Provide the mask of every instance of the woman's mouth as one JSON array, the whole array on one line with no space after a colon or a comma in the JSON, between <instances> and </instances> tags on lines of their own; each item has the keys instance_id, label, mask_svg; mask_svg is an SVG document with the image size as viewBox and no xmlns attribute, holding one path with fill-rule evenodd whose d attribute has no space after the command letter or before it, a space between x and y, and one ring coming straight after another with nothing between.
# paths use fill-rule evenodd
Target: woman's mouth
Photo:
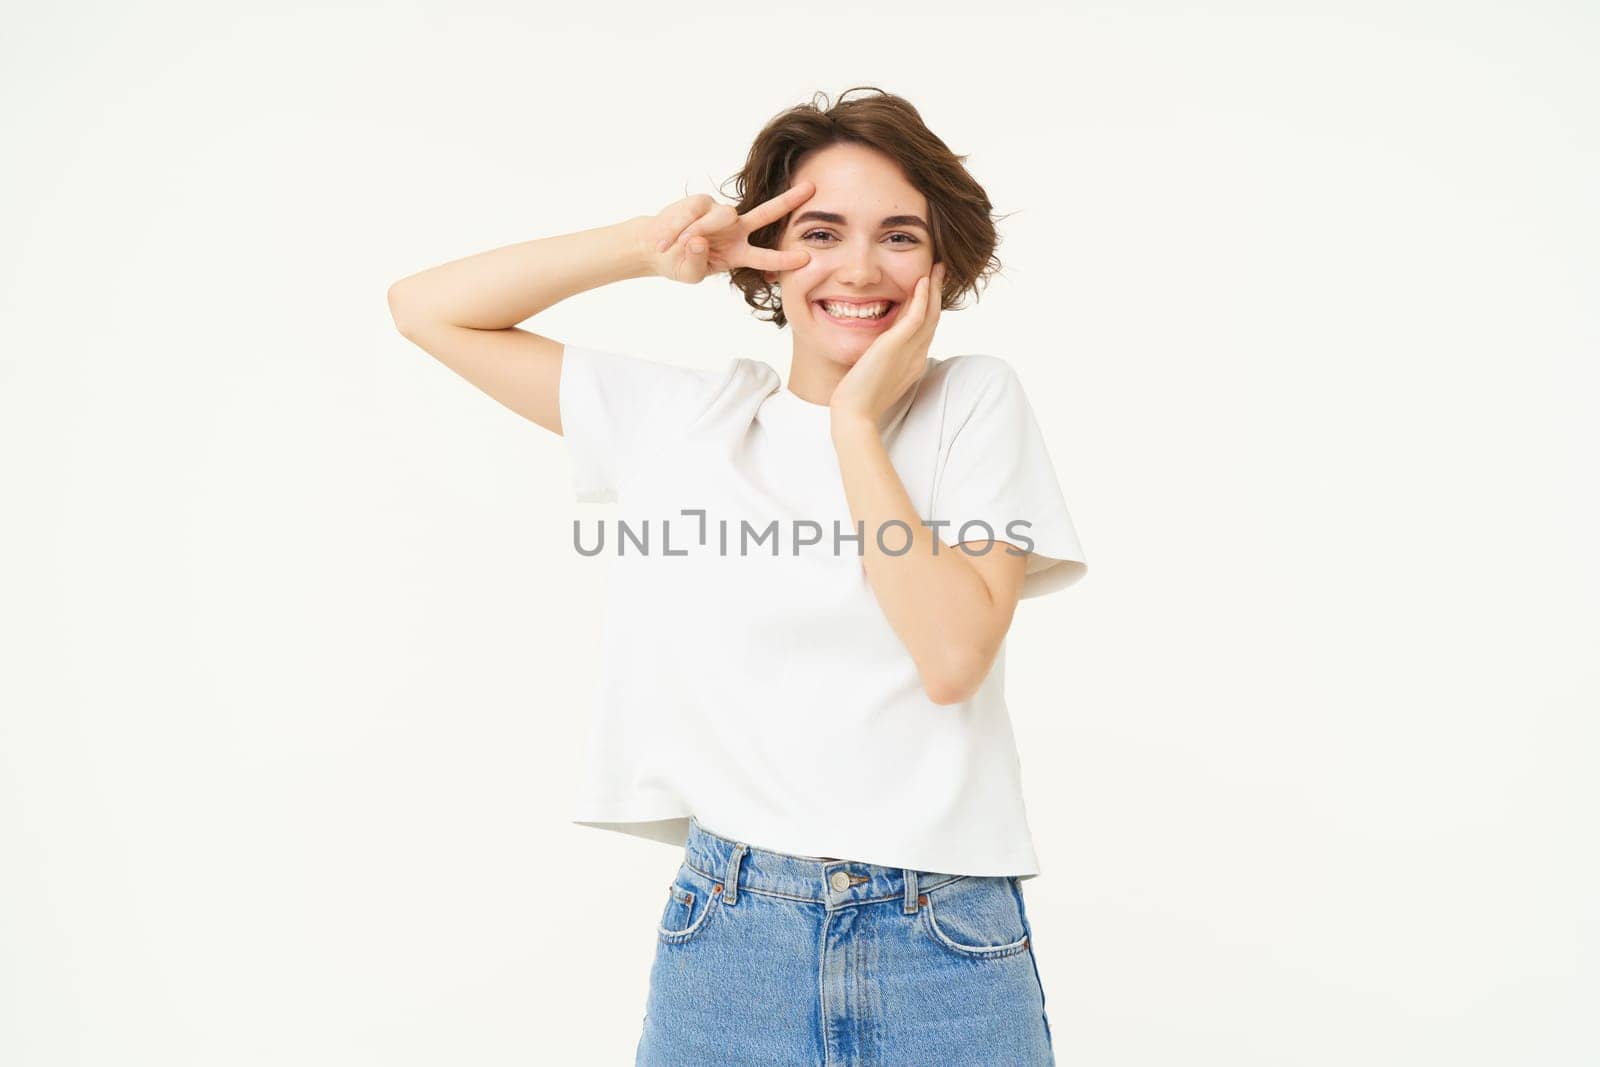
<instances>
[{"instance_id":1,"label":"woman's mouth","mask_svg":"<svg viewBox=\"0 0 1600 1067\"><path fill-rule=\"evenodd\" d=\"M899 301L851 302L819 301L812 301L827 320L839 326L850 329L871 330L882 328L894 319L900 306Z\"/></svg>"}]
</instances>

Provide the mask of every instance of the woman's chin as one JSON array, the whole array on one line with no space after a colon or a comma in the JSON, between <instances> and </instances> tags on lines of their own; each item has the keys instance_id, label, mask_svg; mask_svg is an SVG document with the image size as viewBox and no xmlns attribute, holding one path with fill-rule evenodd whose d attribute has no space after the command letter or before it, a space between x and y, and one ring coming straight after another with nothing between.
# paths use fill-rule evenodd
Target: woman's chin
<instances>
[{"instance_id":1,"label":"woman's chin","mask_svg":"<svg viewBox=\"0 0 1600 1067\"><path fill-rule=\"evenodd\" d=\"M835 361L848 366L857 362L866 352L870 347L873 336L863 336L858 338L830 339L828 349Z\"/></svg>"},{"instance_id":2,"label":"woman's chin","mask_svg":"<svg viewBox=\"0 0 1600 1067\"><path fill-rule=\"evenodd\" d=\"M858 362L870 347L876 335L847 336L842 338L837 336L828 336L818 337L814 334L808 338L796 338L797 345L804 345L805 349L819 354L829 361L848 368Z\"/></svg>"}]
</instances>

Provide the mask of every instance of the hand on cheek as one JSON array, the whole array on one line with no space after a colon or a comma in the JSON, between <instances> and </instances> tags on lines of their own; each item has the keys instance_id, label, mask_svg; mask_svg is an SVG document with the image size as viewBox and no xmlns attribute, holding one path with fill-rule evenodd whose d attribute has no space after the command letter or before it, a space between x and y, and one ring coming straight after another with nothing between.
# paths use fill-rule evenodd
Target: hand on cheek
<instances>
[{"instance_id":1,"label":"hand on cheek","mask_svg":"<svg viewBox=\"0 0 1600 1067\"><path fill-rule=\"evenodd\" d=\"M918 278L911 298L900 317L877 337L836 387L830 404L837 417L874 422L908 389L918 381L925 370L931 344L941 310L946 269L943 263L935 263L928 275Z\"/></svg>"}]
</instances>

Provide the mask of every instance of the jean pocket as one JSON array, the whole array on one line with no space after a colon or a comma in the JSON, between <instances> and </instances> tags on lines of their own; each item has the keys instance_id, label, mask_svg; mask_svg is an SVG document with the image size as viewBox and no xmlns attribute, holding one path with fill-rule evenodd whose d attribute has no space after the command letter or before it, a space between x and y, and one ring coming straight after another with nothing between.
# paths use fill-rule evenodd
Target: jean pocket
<instances>
[{"instance_id":1,"label":"jean pocket","mask_svg":"<svg viewBox=\"0 0 1600 1067\"><path fill-rule=\"evenodd\" d=\"M1010 880L1002 876L966 876L921 896L919 904L924 930L943 948L962 957L976 959L993 959L1011 956L1025 951L1029 945L1029 938Z\"/></svg>"},{"instance_id":2,"label":"jean pocket","mask_svg":"<svg viewBox=\"0 0 1600 1067\"><path fill-rule=\"evenodd\" d=\"M699 936L720 908L723 885L685 864L679 870L667 888L668 896L657 928L658 940L668 944L683 944Z\"/></svg>"}]
</instances>

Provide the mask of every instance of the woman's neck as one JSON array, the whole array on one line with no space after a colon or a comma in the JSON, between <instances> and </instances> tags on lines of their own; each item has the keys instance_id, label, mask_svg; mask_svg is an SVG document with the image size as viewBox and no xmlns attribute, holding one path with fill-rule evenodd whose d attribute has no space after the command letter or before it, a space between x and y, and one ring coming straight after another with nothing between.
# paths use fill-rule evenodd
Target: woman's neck
<instances>
[{"instance_id":1,"label":"woman's neck","mask_svg":"<svg viewBox=\"0 0 1600 1067\"><path fill-rule=\"evenodd\" d=\"M798 349L792 353L788 389L797 396L810 403L827 406L836 387L848 371L848 367L819 356L808 354Z\"/></svg>"}]
</instances>

